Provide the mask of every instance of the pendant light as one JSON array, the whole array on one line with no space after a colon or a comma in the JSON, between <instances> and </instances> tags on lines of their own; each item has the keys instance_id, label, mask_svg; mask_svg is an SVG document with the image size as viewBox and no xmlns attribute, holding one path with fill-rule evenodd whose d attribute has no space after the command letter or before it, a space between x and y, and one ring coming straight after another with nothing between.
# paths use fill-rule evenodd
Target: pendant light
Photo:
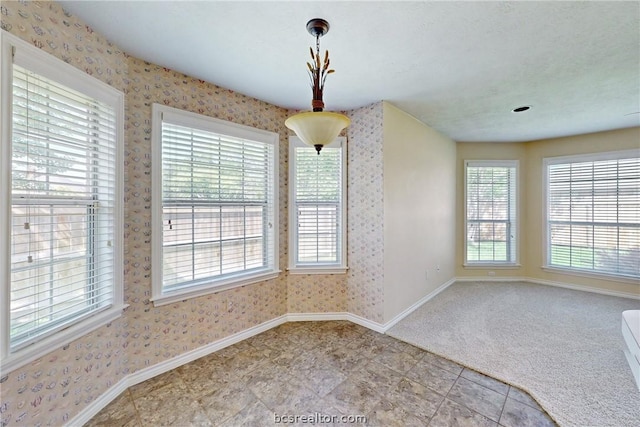
<instances>
[{"instance_id":1,"label":"pendant light","mask_svg":"<svg viewBox=\"0 0 640 427\"><path fill-rule=\"evenodd\" d=\"M288 118L284 123L288 128L294 131L303 142L315 148L319 155L323 146L332 143L340 132L350 124L350 119L342 114L331 112L324 112L323 93L326 77L335 71L329 68L330 63L328 49L321 60L319 39L329 31L329 23L323 19L316 18L310 20L306 25L307 31L316 38L316 53L310 48L312 62L306 62L311 81L313 95L312 106L313 111L300 113Z\"/></svg>"}]
</instances>

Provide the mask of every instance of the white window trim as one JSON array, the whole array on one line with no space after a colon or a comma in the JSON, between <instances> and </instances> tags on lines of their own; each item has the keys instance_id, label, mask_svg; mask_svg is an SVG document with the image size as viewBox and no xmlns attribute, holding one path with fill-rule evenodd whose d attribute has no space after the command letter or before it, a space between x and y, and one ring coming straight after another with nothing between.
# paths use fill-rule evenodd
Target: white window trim
<instances>
[{"instance_id":1,"label":"white window trim","mask_svg":"<svg viewBox=\"0 0 640 427\"><path fill-rule=\"evenodd\" d=\"M10 298L10 279L11 275L10 260L11 251L9 238L0 239L0 270L3 274L0 278L0 300L3 304L0 308L0 375L4 375L37 359L44 356L53 350L69 343L119 318L125 308L123 289L123 194L124 122L124 97L123 93L74 67L31 45L3 30L0 30L0 77L2 97L0 107L0 116L2 131L1 137L3 142L0 146L2 163L0 169L0 200L6 201L10 200L11 190L11 118L12 68L14 51L25 52L21 63L31 70L76 90L116 106L116 163L114 237L114 303L109 307L84 318L80 318L71 326L51 334L28 346L9 352ZM0 214L0 233L5 236L10 236L11 203L1 203Z\"/></svg>"},{"instance_id":2,"label":"white window trim","mask_svg":"<svg viewBox=\"0 0 640 427\"><path fill-rule=\"evenodd\" d=\"M571 162L602 161L629 158L640 157L640 150L636 149L631 149L627 150L609 151L605 152L571 155L543 158L543 171L542 176L543 184L543 223L542 256L543 264L540 269L551 273L564 274L575 276L613 281L624 283L633 283L640 287L640 283L637 278L610 273L590 271L576 268L566 267L561 267L549 264L550 255L549 250L548 216L549 204L549 193L548 189L549 185L548 168L551 165Z\"/></svg>"},{"instance_id":3,"label":"white window trim","mask_svg":"<svg viewBox=\"0 0 640 427\"><path fill-rule=\"evenodd\" d=\"M294 181L296 174L295 147L309 147L296 136L289 136L289 199L292 203L289 203L289 251L288 270L289 274L344 274L348 271L347 260L347 240L346 236L347 222L347 166L346 162L347 156L347 141L346 137L339 137L326 147L334 147L338 144L341 148L342 176L342 190L341 211L342 219L340 264L333 263L329 264L316 263L318 264L295 265L295 255L297 251L296 214L295 204L293 202L296 198Z\"/></svg>"},{"instance_id":4,"label":"white window trim","mask_svg":"<svg viewBox=\"0 0 640 427\"><path fill-rule=\"evenodd\" d=\"M463 263L463 269L477 269L500 270L516 270L522 267L522 265L517 263L513 263L505 264L506 263L498 264L488 264L485 262L481 263L473 263L469 264L467 263Z\"/></svg>"},{"instance_id":5,"label":"white window trim","mask_svg":"<svg viewBox=\"0 0 640 427\"><path fill-rule=\"evenodd\" d=\"M279 204L278 200L279 182L279 134L226 121L154 103L152 107L152 206L152 235L151 239L152 251L152 295L150 299L156 307L192 298L235 288L276 278L279 274L279 233L278 220ZM264 142L274 146L274 162L273 166L274 182L271 183L274 203L272 220L274 237L273 242L274 264L272 269L255 273L243 273L220 280L208 281L188 287L177 289L170 292L163 292L163 250L162 217L163 206L162 199L162 123L163 115L171 116L171 122L212 132L236 137Z\"/></svg>"},{"instance_id":6,"label":"white window trim","mask_svg":"<svg viewBox=\"0 0 640 427\"><path fill-rule=\"evenodd\" d=\"M464 191L463 210L463 268L493 268L516 269L521 267L520 260L520 227L521 223L520 218L520 164L519 160L463 160L463 167L464 171L463 182ZM516 226L514 231L515 249L515 260L506 262L482 261L473 261L469 262L467 259L467 165L486 167L496 166L494 167L515 167L516 173L515 179L516 187L515 193L516 221Z\"/></svg>"}]
</instances>

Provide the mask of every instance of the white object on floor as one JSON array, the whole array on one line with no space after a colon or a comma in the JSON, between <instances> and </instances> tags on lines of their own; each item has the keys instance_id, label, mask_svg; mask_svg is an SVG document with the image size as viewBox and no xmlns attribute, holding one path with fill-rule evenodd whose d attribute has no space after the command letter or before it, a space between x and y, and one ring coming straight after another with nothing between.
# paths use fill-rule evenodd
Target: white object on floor
<instances>
[{"instance_id":1,"label":"white object on floor","mask_svg":"<svg viewBox=\"0 0 640 427\"><path fill-rule=\"evenodd\" d=\"M628 310L622 312L622 334L625 340L627 347L624 352L639 390L640 390L640 310Z\"/></svg>"}]
</instances>

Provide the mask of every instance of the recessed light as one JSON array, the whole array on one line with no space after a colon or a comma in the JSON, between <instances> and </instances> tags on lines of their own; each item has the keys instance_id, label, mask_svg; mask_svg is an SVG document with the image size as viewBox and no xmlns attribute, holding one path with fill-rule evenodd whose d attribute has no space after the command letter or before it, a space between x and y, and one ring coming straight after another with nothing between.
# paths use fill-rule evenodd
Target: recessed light
<instances>
[{"instance_id":1,"label":"recessed light","mask_svg":"<svg viewBox=\"0 0 640 427\"><path fill-rule=\"evenodd\" d=\"M517 113L523 112L528 110L532 107L530 106L522 106L513 109L512 112Z\"/></svg>"}]
</instances>

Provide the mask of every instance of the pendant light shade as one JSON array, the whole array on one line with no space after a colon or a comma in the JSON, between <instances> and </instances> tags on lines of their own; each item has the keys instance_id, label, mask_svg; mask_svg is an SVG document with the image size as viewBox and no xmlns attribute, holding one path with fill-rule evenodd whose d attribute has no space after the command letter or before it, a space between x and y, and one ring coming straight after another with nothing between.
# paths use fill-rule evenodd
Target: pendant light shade
<instances>
[{"instance_id":1,"label":"pendant light shade","mask_svg":"<svg viewBox=\"0 0 640 427\"><path fill-rule=\"evenodd\" d=\"M309 145L314 146L319 153L322 147L333 142L343 129L349 126L351 120L342 114L330 112L305 112L294 115L285 121L285 125L290 129L294 131L299 138L305 143Z\"/></svg>"},{"instance_id":2,"label":"pendant light shade","mask_svg":"<svg viewBox=\"0 0 640 427\"><path fill-rule=\"evenodd\" d=\"M324 105L323 98L323 93L326 77L335 71L329 68L330 63L328 50L321 61L319 42L320 37L326 34L330 28L328 22L322 19L317 18L309 21L306 26L309 33L316 38L316 53L310 48L312 62L306 62L311 82L311 86L313 94L312 103L313 112L306 112L297 114L285 120L285 125L290 129L305 143L314 147L319 155L323 146L333 142L340 132L350 124L350 119L342 114L330 112L323 112Z\"/></svg>"}]
</instances>

